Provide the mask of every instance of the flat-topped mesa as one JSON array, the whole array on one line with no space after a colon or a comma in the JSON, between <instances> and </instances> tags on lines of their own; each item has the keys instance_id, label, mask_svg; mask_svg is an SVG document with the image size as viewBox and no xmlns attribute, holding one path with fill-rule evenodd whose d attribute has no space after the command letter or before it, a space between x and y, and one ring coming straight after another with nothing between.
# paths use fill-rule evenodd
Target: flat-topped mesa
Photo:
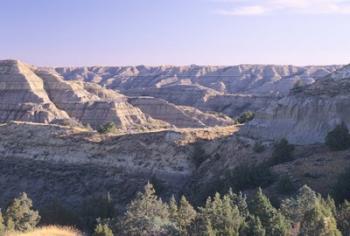
<instances>
[{"instance_id":1,"label":"flat-topped mesa","mask_svg":"<svg viewBox=\"0 0 350 236\"><path fill-rule=\"evenodd\" d=\"M349 67L344 67L329 76L303 88L297 89L288 96L269 106L268 109L262 109L257 112L254 120L250 122L239 131L243 134L256 138L277 140L282 138L286 138L291 142L297 144L304 144L323 143L328 132L332 130L335 126L344 122L350 128L350 77L345 76Z\"/></svg>"},{"instance_id":2,"label":"flat-topped mesa","mask_svg":"<svg viewBox=\"0 0 350 236\"><path fill-rule=\"evenodd\" d=\"M32 71L30 67L18 61L12 60L8 60L4 61L0 61L0 122L4 122L14 120L37 122L44 123L49 123L58 118L63 119L69 118L65 112L58 109L50 100L44 88L44 84L41 78L40 78Z\"/></svg>"}]
</instances>

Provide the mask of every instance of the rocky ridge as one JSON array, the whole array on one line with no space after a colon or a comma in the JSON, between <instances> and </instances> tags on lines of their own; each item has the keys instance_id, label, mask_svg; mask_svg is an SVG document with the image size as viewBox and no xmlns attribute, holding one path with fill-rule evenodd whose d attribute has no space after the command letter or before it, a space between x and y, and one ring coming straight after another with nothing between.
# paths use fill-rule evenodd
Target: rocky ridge
<instances>
[{"instance_id":1,"label":"rocky ridge","mask_svg":"<svg viewBox=\"0 0 350 236\"><path fill-rule=\"evenodd\" d=\"M192 119L187 116L187 122L181 122L181 116L185 117L184 113L174 105L168 103L164 103L165 106L172 107L175 118L167 119L158 119L151 116L155 112L144 113L139 107L131 105L128 101L128 97L115 91L104 88L97 84L80 81L67 81L53 69L47 68L38 68L13 60L0 61L0 98L2 102L0 106L1 115L0 122L5 122L14 120L19 121L24 121L57 124L89 125L95 129L109 122L114 122L119 130L128 132L144 130L144 131L151 130L169 128L172 126L187 127L211 126L232 124L232 120L227 117L226 124L220 116L215 117L209 114L207 115L200 114L202 118L208 120L207 117L211 117L211 121L206 123L196 119ZM142 103L142 109L146 106L152 106L147 110L152 110L156 101L147 100L149 105ZM170 119L173 123L167 123Z\"/></svg>"},{"instance_id":2,"label":"rocky ridge","mask_svg":"<svg viewBox=\"0 0 350 236\"><path fill-rule=\"evenodd\" d=\"M232 117L238 116L244 111L250 110L255 111L262 107L288 94L290 90L297 83L304 84L309 84L313 83L317 80L326 76L342 66L314 66L300 67L292 66L258 65L218 66L193 66L166 66L150 67L146 66L126 67L78 67L56 68L54 69L67 80L87 81L96 83L121 92L126 95L131 96L148 96L163 99L176 105L192 106L203 111L210 111L221 112Z\"/></svg>"},{"instance_id":3,"label":"rocky ridge","mask_svg":"<svg viewBox=\"0 0 350 236\"><path fill-rule=\"evenodd\" d=\"M350 96L350 85L349 66L346 66L324 78L319 80L312 84L307 86L298 88L287 96L274 103L266 109L262 109L256 113L256 118L245 127L242 128L241 133L256 138L277 140L275 139L286 138L291 142L297 144L304 144L323 143L328 132L343 121L349 128L350 124Z\"/></svg>"}]
</instances>

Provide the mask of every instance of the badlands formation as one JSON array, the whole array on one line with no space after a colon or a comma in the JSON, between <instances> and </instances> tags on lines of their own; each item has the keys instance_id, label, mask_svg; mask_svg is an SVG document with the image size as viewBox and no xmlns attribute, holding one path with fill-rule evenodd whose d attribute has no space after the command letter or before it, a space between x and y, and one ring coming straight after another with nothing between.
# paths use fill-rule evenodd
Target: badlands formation
<instances>
[{"instance_id":1,"label":"badlands formation","mask_svg":"<svg viewBox=\"0 0 350 236\"><path fill-rule=\"evenodd\" d=\"M22 191L28 192L39 208L56 199L63 199L63 204L74 208L83 203L87 196L108 191L121 209L149 179L156 185L161 196L169 197L171 193L188 195L190 199L200 201L225 173L243 163L261 163L271 156L274 141L284 138L296 145L296 160L271 167L278 175L290 174L297 185L306 183L321 193L328 193L337 176L349 163L345 156L350 155L348 151L333 153L322 144L327 133L342 121L350 126L349 114L350 66L310 66L306 67L261 65L244 65L227 67L209 66L197 66L177 67L170 66L150 67L143 66L131 67L88 67L44 68L28 65L15 60L0 60L0 187L10 190L0 196L0 203L4 204ZM115 123L118 132L109 134L100 134L94 130L109 122ZM235 119L247 111L255 112L255 119L245 124L236 124ZM258 155L253 148L256 141L265 144L266 150ZM273 192L275 183L266 189Z\"/></svg>"},{"instance_id":2,"label":"badlands formation","mask_svg":"<svg viewBox=\"0 0 350 236\"><path fill-rule=\"evenodd\" d=\"M312 84L292 90L289 95L273 103L265 109L257 111L255 119L242 129L242 133L257 138L275 140L283 138L287 138L291 142L297 144L304 144L323 143L328 132L335 128L336 125L343 123L350 127L350 73L350 66L345 66Z\"/></svg>"},{"instance_id":3,"label":"badlands formation","mask_svg":"<svg viewBox=\"0 0 350 236\"><path fill-rule=\"evenodd\" d=\"M198 127L224 125L233 125L233 120L228 117L204 113L196 109L190 110L176 106L160 99L146 98L129 98L115 91L104 88L97 84L78 81L67 81L53 69L48 68L44 69L26 65L18 61L10 60L0 61L0 98L1 102L0 113L0 122L15 121L23 121L53 124L57 124L78 123L96 128L109 122L114 122L119 130L129 132L143 130L151 130L168 128L172 126L179 127ZM132 101L136 106L132 105L128 100Z\"/></svg>"}]
</instances>

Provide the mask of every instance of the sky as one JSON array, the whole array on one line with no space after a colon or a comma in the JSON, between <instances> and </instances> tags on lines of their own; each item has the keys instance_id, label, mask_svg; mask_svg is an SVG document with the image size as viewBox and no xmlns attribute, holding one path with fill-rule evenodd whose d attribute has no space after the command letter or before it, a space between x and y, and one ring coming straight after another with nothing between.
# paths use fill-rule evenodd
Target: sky
<instances>
[{"instance_id":1,"label":"sky","mask_svg":"<svg viewBox=\"0 0 350 236\"><path fill-rule=\"evenodd\" d=\"M0 0L0 59L18 59L30 64L42 66L123 65L187 65L191 64L204 65L269 64L317 65L350 63L350 0L180 0Z\"/></svg>"}]
</instances>

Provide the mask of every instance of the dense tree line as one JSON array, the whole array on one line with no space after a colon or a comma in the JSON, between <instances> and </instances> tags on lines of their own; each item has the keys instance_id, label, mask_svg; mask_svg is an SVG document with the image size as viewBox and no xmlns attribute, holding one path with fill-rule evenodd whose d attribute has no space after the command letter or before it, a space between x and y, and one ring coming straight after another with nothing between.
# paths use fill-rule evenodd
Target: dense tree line
<instances>
[{"instance_id":1,"label":"dense tree line","mask_svg":"<svg viewBox=\"0 0 350 236\"><path fill-rule=\"evenodd\" d=\"M350 203L345 201L337 206L334 200L329 196L325 198L315 192L310 188L306 186L301 187L293 197L282 200L279 208L274 207L267 197L259 187L254 195L248 198L243 193L235 193L231 190L224 194L216 193L213 197L208 197L204 205L200 207L195 207L183 196L177 200L173 196L168 202L164 202L157 196L152 184L148 183L144 188L144 192L139 192L135 198L128 205L124 214L117 217L108 218L114 206L103 204L103 216L107 218L98 218L93 236L111 236L115 235L138 236L160 236L164 235L185 236L189 235L198 236L287 236L291 235L306 236L331 236L350 235ZM14 199L5 210L0 213L0 236L6 231L18 231L22 232L29 231L35 228L40 220L39 212L32 209L32 202L24 192L19 197Z\"/></svg>"},{"instance_id":2,"label":"dense tree line","mask_svg":"<svg viewBox=\"0 0 350 236\"><path fill-rule=\"evenodd\" d=\"M331 197L324 198L306 186L301 187L295 196L282 201L279 208L275 208L260 188L250 199L241 193L236 194L231 191L223 195L216 193L213 197L209 197L203 207L194 208L183 195L178 202L174 197L167 203L156 196L154 188L151 184L147 184L143 192L138 194L134 200L128 205L125 214L117 219L111 219L99 224L96 228L95 235L100 236L123 235L137 236L162 235L224 236L282 236L293 235L308 236L321 235L328 236L349 235L350 217L350 203L346 201L337 208L334 201Z\"/></svg>"}]
</instances>

